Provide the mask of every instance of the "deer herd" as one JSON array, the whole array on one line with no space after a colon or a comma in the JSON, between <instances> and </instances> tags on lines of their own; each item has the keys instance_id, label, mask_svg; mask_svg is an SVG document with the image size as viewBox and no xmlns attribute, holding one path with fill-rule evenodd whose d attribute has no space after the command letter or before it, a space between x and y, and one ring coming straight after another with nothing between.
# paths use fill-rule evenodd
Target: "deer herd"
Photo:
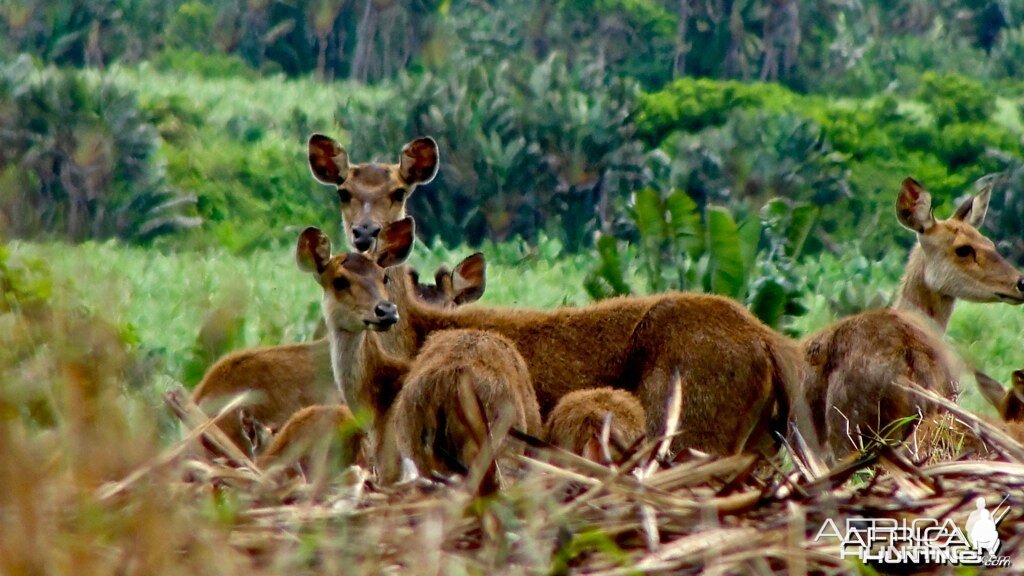
<instances>
[{"instance_id":1,"label":"deer herd","mask_svg":"<svg viewBox=\"0 0 1024 576\"><path fill-rule=\"evenodd\" d=\"M347 151L333 139L317 134L308 141L309 165L316 181L336 188L350 252L333 252L331 240L319 228L306 228L297 239L296 263L319 284L326 338L307 343L253 349L230 354L211 367L191 398L206 409L242 392L255 392L254 400L217 422L220 429L262 467L304 474L329 459L374 469L379 484L393 484L415 472L424 477L468 476L492 490L502 484L493 459L499 451L524 450L523 443L508 441L512 429L599 463L618 464L639 444L671 436L671 454L688 448L716 455L750 452L773 456L785 440L796 439L823 462L836 462L886 437L902 440L914 427L895 424L929 419L941 408L912 390L916 386L955 400L961 367L942 339L956 300L1024 304L1024 277L996 252L993 242L979 232L989 204L990 187L969 198L945 221L933 217L931 195L914 179L905 179L896 201L896 217L918 240L910 255L896 306L848 317L799 342L772 330L732 299L684 292L610 299L586 306L539 310L472 305L485 292L485 256L473 253L453 268L439 268L432 285L421 283L417 272L404 264L415 241L415 221L406 214L406 202L418 185L429 183L438 172L440 157L435 141L419 137L403 147L398 164L351 163ZM982 396L994 405L1007 431L1024 430L1024 372L1017 372L1009 389L980 373L977 378Z\"/></svg>"}]
</instances>

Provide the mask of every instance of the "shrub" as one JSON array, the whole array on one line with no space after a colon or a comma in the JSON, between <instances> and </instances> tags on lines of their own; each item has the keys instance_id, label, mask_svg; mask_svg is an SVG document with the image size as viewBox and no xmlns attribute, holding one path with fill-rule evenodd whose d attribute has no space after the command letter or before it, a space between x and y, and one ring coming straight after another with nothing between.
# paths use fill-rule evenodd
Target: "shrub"
<instances>
[{"instance_id":1,"label":"shrub","mask_svg":"<svg viewBox=\"0 0 1024 576\"><path fill-rule=\"evenodd\" d=\"M917 98L928 105L935 119L936 123L940 128L955 123L982 123L988 121L995 110L995 96L982 83L956 73L937 74L933 72L927 72L921 76L921 83L916 93Z\"/></svg>"},{"instance_id":2,"label":"shrub","mask_svg":"<svg viewBox=\"0 0 1024 576\"><path fill-rule=\"evenodd\" d=\"M637 125L639 135L651 145L659 145L671 132L678 131L694 132L705 128L724 124L734 109L764 108L773 111L781 111L791 106L796 98L794 94L784 87L774 84L684 78L675 81L659 92L645 94L641 97Z\"/></svg>"},{"instance_id":3,"label":"shrub","mask_svg":"<svg viewBox=\"0 0 1024 576\"><path fill-rule=\"evenodd\" d=\"M63 71L52 68L39 69L24 57L0 71L0 100L6 103L0 115L0 173L5 185L0 193L0 211L15 236L56 235L74 240L109 237L143 240L198 224L198 220L190 216L195 199L170 191L155 155L160 142L156 131L139 108L135 95L104 80L95 85L88 83L73 71Z\"/></svg>"},{"instance_id":4,"label":"shrub","mask_svg":"<svg viewBox=\"0 0 1024 576\"><path fill-rule=\"evenodd\" d=\"M215 53L202 52L190 49L166 49L155 55L150 61L156 69L194 75L205 78L246 78L251 79L257 77L258 73L238 56Z\"/></svg>"},{"instance_id":5,"label":"shrub","mask_svg":"<svg viewBox=\"0 0 1024 576\"><path fill-rule=\"evenodd\" d=\"M440 143L442 162L439 178L410 197L411 211L419 216L426 237L441 236L447 243L480 242L484 237L500 240L518 235L535 240L543 230L572 250L589 241L592 231L608 225L627 194L641 181L645 161L641 144L633 138L634 84L612 78L595 68L570 68L564 59L556 55L531 68L516 59L492 64L465 62L444 71L403 78L396 90L402 98L374 106L347 103L339 116L347 119L354 155L395 160L400 144L415 135L430 134Z\"/></svg>"}]
</instances>

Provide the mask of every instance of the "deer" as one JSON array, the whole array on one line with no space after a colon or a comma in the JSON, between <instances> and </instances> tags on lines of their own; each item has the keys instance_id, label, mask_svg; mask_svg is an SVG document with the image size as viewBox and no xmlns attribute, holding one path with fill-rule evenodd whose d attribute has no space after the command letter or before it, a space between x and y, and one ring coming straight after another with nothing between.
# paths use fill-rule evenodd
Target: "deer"
<instances>
[{"instance_id":1,"label":"deer","mask_svg":"<svg viewBox=\"0 0 1024 576\"><path fill-rule=\"evenodd\" d=\"M544 439L551 444L598 463L611 464L620 461L628 449L645 437L645 413L640 401L628 391L608 387L569 392L559 400L550 414L545 425ZM607 443L603 439L606 427L608 431Z\"/></svg>"},{"instance_id":2,"label":"deer","mask_svg":"<svg viewBox=\"0 0 1024 576\"><path fill-rule=\"evenodd\" d=\"M653 439L663 433L674 376L678 375L683 384L680 432L673 440L674 448L691 447L718 454L730 454L745 450L774 452L777 443L772 433L784 429L791 398L799 398L804 356L795 342L769 328L738 303L717 295L678 293L641 297L620 297L585 306L540 310L470 306L449 310L436 309L416 300L407 279L405 293L398 301L403 319L411 328L417 350L434 331L457 329L473 329L493 332L508 338L526 361L543 417L550 413L557 401L570 392L606 386L623 388L636 394L644 409L646 434Z\"/></svg>"},{"instance_id":3,"label":"deer","mask_svg":"<svg viewBox=\"0 0 1024 576\"><path fill-rule=\"evenodd\" d=\"M826 461L840 459L864 440L887 435L900 439L910 432L909 426L891 430L901 422L935 413L936 407L896 383L913 383L951 399L958 393L957 363L942 340L956 301L1024 303L1024 276L998 254L992 241L978 230L985 218L991 194L989 185L959 205L950 217L940 221L933 216L931 195L914 178L904 179L895 204L899 224L916 234L918 240L909 255L898 298L893 308L864 312L837 322L806 339L803 346L809 368L805 389L811 420L795 423L812 441Z\"/></svg>"},{"instance_id":4,"label":"deer","mask_svg":"<svg viewBox=\"0 0 1024 576\"><path fill-rule=\"evenodd\" d=\"M415 222L409 217L385 226L378 241L378 254L373 260L359 253L332 254L330 240L320 229L308 228L301 234L295 251L300 269L315 276L324 292L321 303L327 329L335 380L349 406L372 416L368 437L379 481L386 484L399 479L402 456L408 455L425 473L465 471L479 451L484 432L507 411L511 424L539 436L541 429L540 413L524 362L512 344L498 335L467 331L440 333L421 346L414 360L389 355L378 334L398 323L399 307L388 299L385 268L400 265L411 250ZM474 422L457 394L449 398L452 388L465 380L472 397L483 405L484 414ZM499 446L503 438L491 437L491 442ZM407 289L412 290L412 277L407 277ZM458 428L463 420L468 422L465 428ZM434 441L422 444L423 437Z\"/></svg>"},{"instance_id":5,"label":"deer","mask_svg":"<svg viewBox=\"0 0 1024 576\"><path fill-rule=\"evenodd\" d=\"M365 438L359 422L344 404L323 405L319 404L305 407L294 413L273 437L265 451L260 454L255 464L265 471L276 467L285 468L295 464L293 471L306 475L311 472L315 455L321 450L330 455L329 461L343 469L351 465L364 462L362 448Z\"/></svg>"},{"instance_id":6,"label":"deer","mask_svg":"<svg viewBox=\"0 0 1024 576\"><path fill-rule=\"evenodd\" d=\"M537 437L543 432L540 410L525 361L510 340L501 335L477 330L443 330L430 335L414 359L397 398L393 415L399 453L412 461L422 476L467 475L489 442L493 458L503 449L509 426ZM493 493L499 485L495 467L489 467L482 477L482 492Z\"/></svg>"},{"instance_id":7,"label":"deer","mask_svg":"<svg viewBox=\"0 0 1024 576\"><path fill-rule=\"evenodd\" d=\"M347 237L358 252L370 251L384 226L404 218L407 200L418 186L430 183L436 176L439 166L439 147L431 137L416 138L402 147L398 164L372 163L351 164L347 151L335 140L322 134L316 133L310 136L307 146L309 166L314 179L322 184L335 187L339 199L342 219Z\"/></svg>"},{"instance_id":8,"label":"deer","mask_svg":"<svg viewBox=\"0 0 1024 576\"><path fill-rule=\"evenodd\" d=\"M999 382L983 373L976 372L976 379L982 395L996 410L1001 420L1005 422L1024 422L1024 370L1017 370L1012 373L1012 382L1009 389L1004 388Z\"/></svg>"},{"instance_id":9,"label":"deer","mask_svg":"<svg viewBox=\"0 0 1024 576\"><path fill-rule=\"evenodd\" d=\"M206 373L192 395L192 401L201 406L209 406L247 391L256 392L251 402L217 424L231 440L254 456L266 448L272 437L293 413L307 406L340 403L340 396L334 384L328 339L323 338L312 342L249 349L231 353L217 361ZM420 283L419 273L409 266L404 269L418 298L430 305L444 307L468 304L480 298L485 290L486 261L482 253L477 252L465 258L452 269L443 265L436 270L433 285ZM411 349L412 334L400 323L391 332L392 340L402 341L396 348Z\"/></svg>"}]
</instances>

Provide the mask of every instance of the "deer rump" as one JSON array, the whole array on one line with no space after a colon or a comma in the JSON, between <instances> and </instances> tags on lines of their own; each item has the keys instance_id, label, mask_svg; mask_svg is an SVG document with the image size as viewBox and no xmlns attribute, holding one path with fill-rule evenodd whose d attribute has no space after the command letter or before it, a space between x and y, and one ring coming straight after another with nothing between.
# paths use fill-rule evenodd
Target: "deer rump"
<instances>
[{"instance_id":1,"label":"deer rump","mask_svg":"<svg viewBox=\"0 0 1024 576\"><path fill-rule=\"evenodd\" d=\"M746 450L774 451L770 430L784 430L789 408L788 398L796 393L802 376L802 355L795 343L770 329L736 302L713 295L673 293L649 297L611 299L583 308L564 308L551 311L507 310L469 307L460 310L434 311L418 305L408 307L408 319L420 342L432 331L455 328L472 328L497 332L510 339L526 361L543 415L549 414L560 397L577 390L610 386L635 392L646 412L646 432L652 438L663 435L675 375L679 375L682 393L678 434L672 448L690 447L717 454L730 454Z\"/></svg>"}]
</instances>

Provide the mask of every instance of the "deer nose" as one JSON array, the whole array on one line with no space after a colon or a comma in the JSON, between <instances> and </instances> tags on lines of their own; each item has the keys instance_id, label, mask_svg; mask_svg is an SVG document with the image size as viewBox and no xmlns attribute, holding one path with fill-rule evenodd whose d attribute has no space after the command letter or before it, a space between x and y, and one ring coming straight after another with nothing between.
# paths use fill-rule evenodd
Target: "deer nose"
<instances>
[{"instance_id":1,"label":"deer nose","mask_svg":"<svg viewBox=\"0 0 1024 576\"><path fill-rule=\"evenodd\" d=\"M353 226L352 230L354 245L358 251L363 252L369 250L372 246L374 241L378 236L382 228L379 224L372 223Z\"/></svg>"},{"instance_id":2,"label":"deer nose","mask_svg":"<svg viewBox=\"0 0 1024 576\"><path fill-rule=\"evenodd\" d=\"M1024 293L1024 277L1022 277L1018 279L1018 281L1016 287L1018 291L1019 292Z\"/></svg>"},{"instance_id":3,"label":"deer nose","mask_svg":"<svg viewBox=\"0 0 1024 576\"><path fill-rule=\"evenodd\" d=\"M378 323L389 325L396 323L398 320L398 310L396 304L389 302L382 302L375 305L374 312Z\"/></svg>"}]
</instances>

